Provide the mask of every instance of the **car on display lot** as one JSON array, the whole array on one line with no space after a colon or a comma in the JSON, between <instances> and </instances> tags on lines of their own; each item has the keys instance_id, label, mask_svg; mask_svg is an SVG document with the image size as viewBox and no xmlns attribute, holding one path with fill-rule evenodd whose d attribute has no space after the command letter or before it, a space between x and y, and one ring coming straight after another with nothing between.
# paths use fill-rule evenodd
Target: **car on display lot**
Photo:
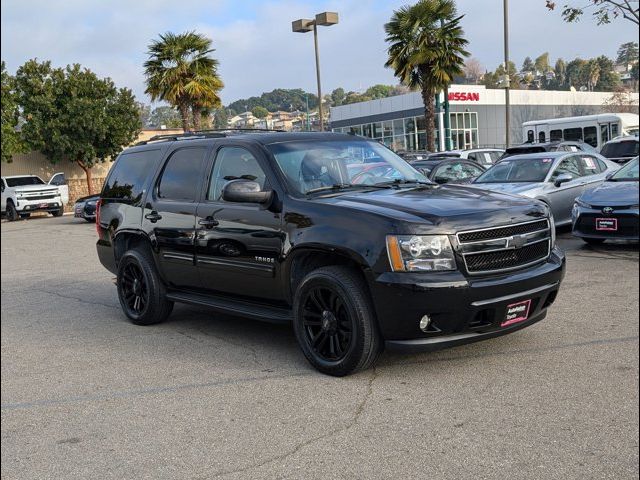
<instances>
[{"instance_id":1,"label":"car on display lot","mask_svg":"<svg viewBox=\"0 0 640 480\"><path fill-rule=\"evenodd\" d=\"M411 163L415 161L422 160L426 159L432 152L424 150L417 150L413 151L399 151L395 153L407 162Z\"/></svg>"},{"instance_id":2,"label":"car on display lot","mask_svg":"<svg viewBox=\"0 0 640 480\"><path fill-rule=\"evenodd\" d=\"M619 170L608 176L607 180L595 189L584 194L576 199L572 214L572 235L582 238L585 242L592 244L598 244L610 239L639 240L639 162L637 156Z\"/></svg>"},{"instance_id":3,"label":"car on display lot","mask_svg":"<svg viewBox=\"0 0 640 480\"><path fill-rule=\"evenodd\" d=\"M90 195L84 197L78 198L75 202L73 209L74 213L74 217L78 218L82 218L88 222L95 222L96 216L96 208L97 202L101 196L97 195Z\"/></svg>"},{"instance_id":4,"label":"car on display lot","mask_svg":"<svg viewBox=\"0 0 640 480\"><path fill-rule=\"evenodd\" d=\"M336 133L270 133L198 132L176 136L163 136L122 151L105 181L97 208L97 251L100 262L117 277L117 294L124 313L135 324L150 325L167 319L175 302L195 304L267 321L292 323L299 346L310 363L321 372L339 377L372 366L385 347L407 351L426 351L483 340L510 333L542 320L555 299L565 272L565 255L555 246L555 230L549 208L543 202L464 186L435 184L387 148L374 141ZM346 165L361 163L365 159L387 164L400 174L395 180L372 178L364 184L351 183Z\"/></svg>"},{"instance_id":5,"label":"car on display lot","mask_svg":"<svg viewBox=\"0 0 640 480\"><path fill-rule=\"evenodd\" d=\"M566 225L571 223L571 214L575 198L595 188L604 181L607 175L617 170L620 166L595 153L544 152L514 156L502 160L477 178L471 185L482 189L524 196L542 201L550 207L557 225Z\"/></svg>"},{"instance_id":6,"label":"car on display lot","mask_svg":"<svg viewBox=\"0 0 640 480\"><path fill-rule=\"evenodd\" d=\"M504 154L505 150L496 148L478 148L474 149L470 149L457 151L460 155L460 158L471 160L487 168L494 164L501 159Z\"/></svg>"},{"instance_id":7,"label":"car on display lot","mask_svg":"<svg viewBox=\"0 0 640 480\"><path fill-rule=\"evenodd\" d=\"M596 149L587 143L579 141L567 141L559 140L542 143L526 143L519 145L510 147L506 149L501 157L501 159L516 155L535 153L563 151L566 152L580 152L597 153Z\"/></svg>"},{"instance_id":8,"label":"car on display lot","mask_svg":"<svg viewBox=\"0 0 640 480\"><path fill-rule=\"evenodd\" d=\"M33 212L47 212L55 216L62 216L64 209L64 205L68 202L69 192L64 173L60 172L53 175L46 184L39 176L31 175L2 176L0 180L1 190L1 211L11 222L20 218L28 218Z\"/></svg>"},{"instance_id":9,"label":"car on display lot","mask_svg":"<svg viewBox=\"0 0 640 480\"><path fill-rule=\"evenodd\" d=\"M604 144L600 152L605 158L618 163L624 163L639 155L639 139L637 135L631 136L617 137Z\"/></svg>"},{"instance_id":10,"label":"car on display lot","mask_svg":"<svg viewBox=\"0 0 640 480\"><path fill-rule=\"evenodd\" d=\"M413 163L412 167L419 171L432 181L439 184L453 183L460 184L470 183L485 171L485 167L472 161L459 158L449 158L443 159L439 159L418 161Z\"/></svg>"}]
</instances>

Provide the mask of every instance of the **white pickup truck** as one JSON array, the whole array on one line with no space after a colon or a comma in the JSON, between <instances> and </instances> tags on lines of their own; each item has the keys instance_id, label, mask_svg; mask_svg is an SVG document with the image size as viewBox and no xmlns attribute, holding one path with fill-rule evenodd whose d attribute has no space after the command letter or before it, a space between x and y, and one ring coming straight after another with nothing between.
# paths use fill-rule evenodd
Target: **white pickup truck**
<instances>
[{"instance_id":1,"label":"white pickup truck","mask_svg":"<svg viewBox=\"0 0 640 480\"><path fill-rule=\"evenodd\" d=\"M51 213L54 217L63 215L64 205L69 201L69 192L64 173L60 172L53 175L47 184L41 178L35 175L5 176L1 177L1 212L11 221L21 218L28 218L32 212L45 211Z\"/></svg>"}]
</instances>

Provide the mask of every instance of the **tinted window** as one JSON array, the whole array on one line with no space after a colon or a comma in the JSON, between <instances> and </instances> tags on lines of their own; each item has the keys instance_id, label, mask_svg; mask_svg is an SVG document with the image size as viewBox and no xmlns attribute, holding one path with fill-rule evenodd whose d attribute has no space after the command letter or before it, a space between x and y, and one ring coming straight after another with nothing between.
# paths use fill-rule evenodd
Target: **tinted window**
<instances>
[{"instance_id":1,"label":"tinted window","mask_svg":"<svg viewBox=\"0 0 640 480\"><path fill-rule=\"evenodd\" d=\"M245 179L255 181L264 189L266 181L266 177L264 172L253 155L244 148L236 147L223 147L218 153L214 164L207 196L207 200L222 201L222 189L229 181L239 179Z\"/></svg>"},{"instance_id":2,"label":"tinted window","mask_svg":"<svg viewBox=\"0 0 640 480\"><path fill-rule=\"evenodd\" d=\"M554 130L551 130L550 133L550 141L560 141L563 139L562 134L562 130L558 129Z\"/></svg>"},{"instance_id":3,"label":"tinted window","mask_svg":"<svg viewBox=\"0 0 640 480\"><path fill-rule=\"evenodd\" d=\"M55 175L50 179L49 184L58 186L65 185L66 181L64 173L60 173Z\"/></svg>"},{"instance_id":4,"label":"tinted window","mask_svg":"<svg viewBox=\"0 0 640 480\"><path fill-rule=\"evenodd\" d=\"M582 128L571 128L569 129L564 129L563 133L564 135L564 140L570 141L571 140L582 140Z\"/></svg>"},{"instance_id":5,"label":"tinted window","mask_svg":"<svg viewBox=\"0 0 640 480\"><path fill-rule=\"evenodd\" d=\"M538 135L538 140L540 143L544 143L546 140L546 135L544 131L540 131Z\"/></svg>"},{"instance_id":6,"label":"tinted window","mask_svg":"<svg viewBox=\"0 0 640 480\"><path fill-rule=\"evenodd\" d=\"M550 180L553 180L562 174L570 174L573 178L577 178L582 176L579 159L577 156L572 156L563 160L562 160L552 175Z\"/></svg>"},{"instance_id":7,"label":"tinted window","mask_svg":"<svg viewBox=\"0 0 640 480\"><path fill-rule=\"evenodd\" d=\"M594 147L597 147L598 143L597 133L597 129L594 125L589 127L585 127L584 130L584 142Z\"/></svg>"},{"instance_id":8,"label":"tinted window","mask_svg":"<svg viewBox=\"0 0 640 480\"><path fill-rule=\"evenodd\" d=\"M40 185L45 183L38 177L36 176L23 176L25 177L7 178L6 181L8 187L13 187L33 185Z\"/></svg>"},{"instance_id":9,"label":"tinted window","mask_svg":"<svg viewBox=\"0 0 640 480\"><path fill-rule=\"evenodd\" d=\"M534 141L535 137L534 131L532 130L528 130L527 135L527 142L531 143Z\"/></svg>"},{"instance_id":10,"label":"tinted window","mask_svg":"<svg viewBox=\"0 0 640 480\"><path fill-rule=\"evenodd\" d=\"M605 143L609 141L609 129L608 125L604 124L605 125L600 125L601 137L602 144L603 143Z\"/></svg>"},{"instance_id":11,"label":"tinted window","mask_svg":"<svg viewBox=\"0 0 640 480\"><path fill-rule=\"evenodd\" d=\"M164 168L158 187L158 198L190 202L197 200L201 180L203 176L203 162L206 151L205 147L199 148L186 148L175 151L168 160Z\"/></svg>"},{"instance_id":12,"label":"tinted window","mask_svg":"<svg viewBox=\"0 0 640 480\"><path fill-rule=\"evenodd\" d=\"M632 140L630 141L625 141L609 143L605 145L602 149L601 154L607 158L633 157L638 155L639 148L638 147L639 143L638 140Z\"/></svg>"},{"instance_id":13,"label":"tinted window","mask_svg":"<svg viewBox=\"0 0 640 480\"><path fill-rule=\"evenodd\" d=\"M141 200L144 186L148 177L154 173L156 162L159 160L160 150L146 150L142 151L121 154L117 160L108 177L103 188L102 197L112 199L117 199L122 200L136 204Z\"/></svg>"}]
</instances>

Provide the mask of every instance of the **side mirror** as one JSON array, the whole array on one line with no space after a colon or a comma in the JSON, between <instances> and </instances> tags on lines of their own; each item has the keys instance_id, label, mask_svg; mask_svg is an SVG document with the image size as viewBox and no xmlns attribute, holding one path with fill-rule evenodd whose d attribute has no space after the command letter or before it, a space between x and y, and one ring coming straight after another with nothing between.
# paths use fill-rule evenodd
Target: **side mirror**
<instances>
[{"instance_id":1,"label":"side mirror","mask_svg":"<svg viewBox=\"0 0 640 480\"><path fill-rule=\"evenodd\" d=\"M573 180L573 176L572 175L567 173L563 173L558 176L554 181L554 186L559 187L563 184Z\"/></svg>"},{"instance_id":2,"label":"side mirror","mask_svg":"<svg viewBox=\"0 0 640 480\"><path fill-rule=\"evenodd\" d=\"M257 182L248 180L238 179L227 183L223 189L222 194L222 199L229 202L252 203L264 204L270 202L273 196L273 191L262 191L260 186Z\"/></svg>"}]
</instances>

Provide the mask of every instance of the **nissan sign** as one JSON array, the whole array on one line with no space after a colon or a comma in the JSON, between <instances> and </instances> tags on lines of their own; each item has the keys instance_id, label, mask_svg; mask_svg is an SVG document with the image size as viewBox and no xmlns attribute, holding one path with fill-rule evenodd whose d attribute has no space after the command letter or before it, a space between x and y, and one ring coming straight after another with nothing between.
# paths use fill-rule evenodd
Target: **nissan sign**
<instances>
[{"instance_id":1,"label":"nissan sign","mask_svg":"<svg viewBox=\"0 0 640 480\"><path fill-rule=\"evenodd\" d=\"M449 92L448 97L448 101L480 101L480 94L477 92Z\"/></svg>"}]
</instances>

